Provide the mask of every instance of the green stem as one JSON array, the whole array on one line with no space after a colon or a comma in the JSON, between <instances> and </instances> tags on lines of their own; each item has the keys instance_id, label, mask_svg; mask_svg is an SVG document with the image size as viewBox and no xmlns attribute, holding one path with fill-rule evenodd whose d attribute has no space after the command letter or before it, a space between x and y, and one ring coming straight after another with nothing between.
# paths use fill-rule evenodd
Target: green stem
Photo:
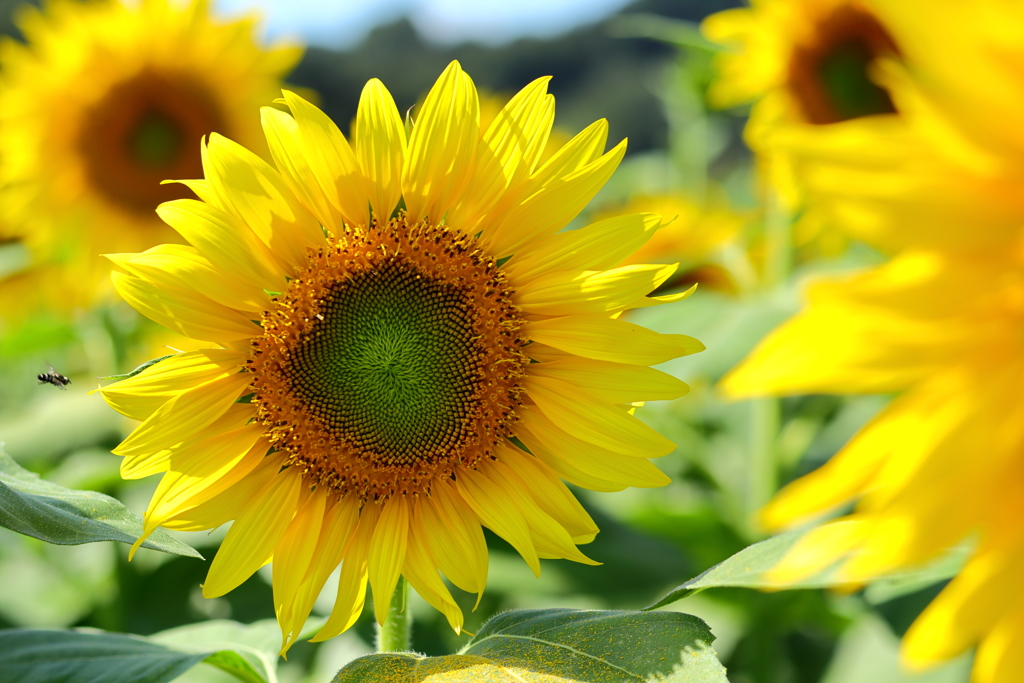
<instances>
[{"instance_id":1,"label":"green stem","mask_svg":"<svg viewBox=\"0 0 1024 683\"><path fill-rule=\"evenodd\" d=\"M762 398L750 401L750 457L746 487L747 512L750 536L755 539L764 536L756 517L758 511L767 504L778 488L779 479L778 438L781 422L779 398ZM770 296L773 291L786 286L793 267L792 228L793 218L782 204L778 196L772 191L766 199L765 233L766 251L763 285L764 292Z\"/></svg>"},{"instance_id":2,"label":"green stem","mask_svg":"<svg viewBox=\"0 0 1024 683\"><path fill-rule=\"evenodd\" d=\"M747 496L747 511L751 537L756 539L764 535L756 518L758 511L767 504L778 488L777 444L780 418L779 411L779 400L774 398L762 398L749 401L750 417L750 460L748 465Z\"/></svg>"},{"instance_id":3,"label":"green stem","mask_svg":"<svg viewBox=\"0 0 1024 683\"><path fill-rule=\"evenodd\" d=\"M792 268L792 224L793 218L782 204L780 198L772 191L766 199L765 234L766 258L764 272L764 288L769 289L785 285Z\"/></svg>"},{"instance_id":4,"label":"green stem","mask_svg":"<svg viewBox=\"0 0 1024 683\"><path fill-rule=\"evenodd\" d=\"M411 636L412 618L410 612L407 608L408 598L408 583L404 577L400 576L383 625L378 626L377 643L377 652L402 652L411 650Z\"/></svg>"}]
</instances>

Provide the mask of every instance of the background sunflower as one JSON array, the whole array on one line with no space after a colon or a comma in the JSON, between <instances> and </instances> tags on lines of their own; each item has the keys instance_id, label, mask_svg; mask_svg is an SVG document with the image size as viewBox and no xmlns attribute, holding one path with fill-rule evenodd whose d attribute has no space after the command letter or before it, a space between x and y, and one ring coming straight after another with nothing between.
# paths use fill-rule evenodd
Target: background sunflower
<instances>
[{"instance_id":1,"label":"background sunflower","mask_svg":"<svg viewBox=\"0 0 1024 683\"><path fill-rule=\"evenodd\" d=\"M261 140L257 110L277 96L282 79L301 57L302 49L287 44L268 49L257 43L254 19L226 21L213 18L204 0L181 4L160 0L129 4L108 0L85 3L57 0L40 9L20 8L16 21L26 42L6 40L0 60L3 75L0 87L0 141L2 200L1 235L26 247L23 268L3 283L2 314L10 321L41 310L71 311L88 305L110 293L101 253L137 250L174 237L156 218L155 209L160 202L192 194L185 186L160 183L168 179L187 179L201 176L200 139L216 130L258 146Z\"/></svg>"}]
</instances>

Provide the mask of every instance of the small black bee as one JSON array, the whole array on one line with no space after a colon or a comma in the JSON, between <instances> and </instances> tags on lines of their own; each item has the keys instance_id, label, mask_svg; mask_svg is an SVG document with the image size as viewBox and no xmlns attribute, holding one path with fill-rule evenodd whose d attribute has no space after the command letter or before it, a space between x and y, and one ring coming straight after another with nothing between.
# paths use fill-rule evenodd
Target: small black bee
<instances>
[{"instance_id":1,"label":"small black bee","mask_svg":"<svg viewBox=\"0 0 1024 683\"><path fill-rule=\"evenodd\" d=\"M55 371L51 365L48 373L40 373L37 378L39 384L51 384L62 390L66 390L66 386L71 383L71 380L67 377Z\"/></svg>"}]
</instances>

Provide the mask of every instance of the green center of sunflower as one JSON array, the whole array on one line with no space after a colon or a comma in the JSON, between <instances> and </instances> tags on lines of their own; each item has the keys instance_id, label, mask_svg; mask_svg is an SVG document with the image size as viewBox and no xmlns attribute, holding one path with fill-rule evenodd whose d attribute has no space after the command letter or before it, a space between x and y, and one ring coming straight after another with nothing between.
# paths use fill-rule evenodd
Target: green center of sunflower
<instances>
[{"instance_id":1,"label":"green center of sunflower","mask_svg":"<svg viewBox=\"0 0 1024 683\"><path fill-rule=\"evenodd\" d=\"M109 85L83 114L77 144L83 174L93 189L113 206L144 220L152 220L155 207L163 202L192 195L190 191L178 184L160 184L166 179L203 177L200 140L214 131L230 136L225 109L215 93L191 75L174 71L159 71L146 68L121 82Z\"/></svg>"},{"instance_id":2,"label":"green center of sunflower","mask_svg":"<svg viewBox=\"0 0 1024 683\"><path fill-rule=\"evenodd\" d=\"M808 121L817 124L828 124L865 116L897 112L889 94L870 79L868 71L873 61L881 56L900 54L896 44L875 16L864 9L851 4L841 6L817 24L811 38L803 44L795 46L790 64L790 88Z\"/></svg>"},{"instance_id":3,"label":"green center of sunflower","mask_svg":"<svg viewBox=\"0 0 1024 683\"><path fill-rule=\"evenodd\" d=\"M512 433L526 363L519 310L512 302L513 290L495 260L476 246L475 240L450 227L408 223L402 214L386 223L348 229L339 241L329 237L324 247L309 254L307 266L290 280L288 288L262 316L263 335L253 339L247 367L253 375L253 403L271 446L286 452L288 466L296 467L314 483L370 501L401 495L429 494L432 482L494 455L494 448Z\"/></svg>"},{"instance_id":4,"label":"green center of sunflower","mask_svg":"<svg viewBox=\"0 0 1024 683\"><path fill-rule=\"evenodd\" d=\"M309 403L312 412L358 447L387 456L392 462L407 464L454 447L476 402L473 391L480 374L476 366L472 311L462 288L426 276L392 258L373 270L364 271L337 285L323 300L318 317L295 350L288 370L297 399Z\"/></svg>"},{"instance_id":5,"label":"green center of sunflower","mask_svg":"<svg viewBox=\"0 0 1024 683\"><path fill-rule=\"evenodd\" d=\"M131 153L136 157L141 165L150 168L167 166L175 160L182 150L182 138L181 131L174 121L159 112L151 112L141 118L135 129L129 136L128 143L131 149Z\"/></svg>"}]
</instances>

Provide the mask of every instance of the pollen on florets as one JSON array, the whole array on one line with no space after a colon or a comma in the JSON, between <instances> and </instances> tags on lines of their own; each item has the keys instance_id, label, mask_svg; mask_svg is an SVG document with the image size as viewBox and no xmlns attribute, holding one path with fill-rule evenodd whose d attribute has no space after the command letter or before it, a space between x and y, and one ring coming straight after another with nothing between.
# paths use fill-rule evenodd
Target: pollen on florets
<instances>
[{"instance_id":1,"label":"pollen on florets","mask_svg":"<svg viewBox=\"0 0 1024 683\"><path fill-rule=\"evenodd\" d=\"M302 470L314 483L370 500L427 492L435 477L450 477L456 466L469 466L493 456L493 448L511 433L520 399L525 358L519 309L511 303L513 291L493 258L477 248L473 239L452 228L421 223L409 225L401 214L386 223L350 230L310 255L306 269L296 276L263 316L264 335L253 340L248 367L252 373L258 419L267 426L270 443L287 454L286 463Z\"/></svg>"}]
</instances>

